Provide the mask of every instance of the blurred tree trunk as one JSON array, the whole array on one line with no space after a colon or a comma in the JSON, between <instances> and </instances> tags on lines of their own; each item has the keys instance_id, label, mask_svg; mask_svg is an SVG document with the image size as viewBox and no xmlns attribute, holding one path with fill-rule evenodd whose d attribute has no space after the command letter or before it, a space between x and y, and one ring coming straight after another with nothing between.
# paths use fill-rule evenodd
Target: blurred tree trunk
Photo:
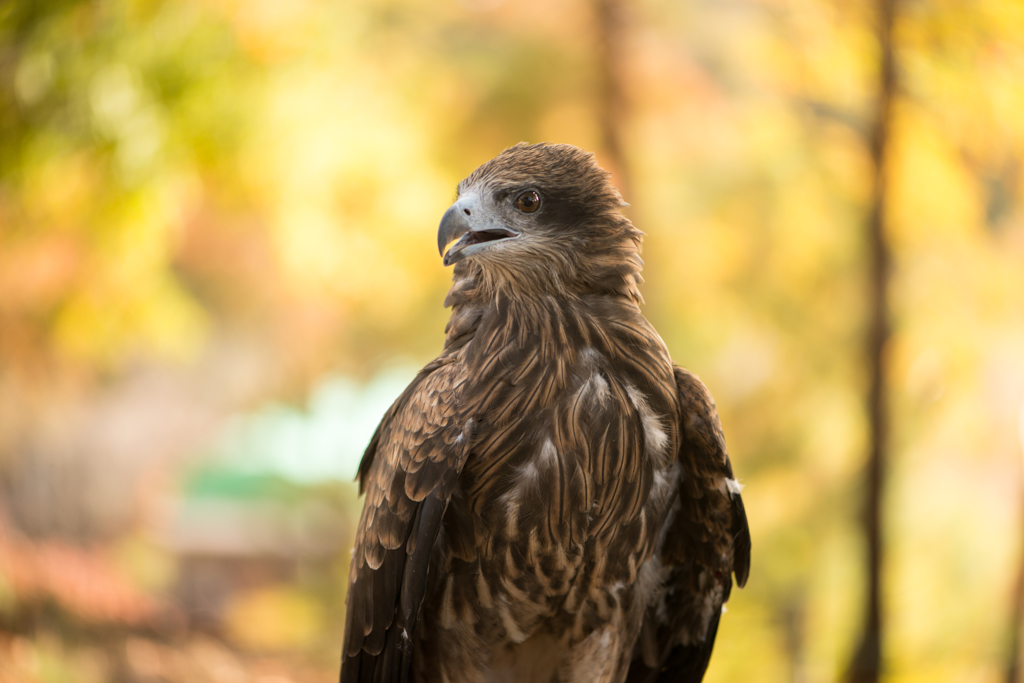
<instances>
[{"instance_id":1,"label":"blurred tree trunk","mask_svg":"<svg viewBox=\"0 0 1024 683\"><path fill-rule=\"evenodd\" d=\"M807 679L805 663L806 631L806 596L803 591L798 589L785 600L782 616L785 648L790 665L790 671L789 682L794 683L804 683Z\"/></svg>"},{"instance_id":2,"label":"blurred tree trunk","mask_svg":"<svg viewBox=\"0 0 1024 683\"><path fill-rule=\"evenodd\" d=\"M885 233L885 216L888 197L886 161L892 122L892 105L896 84L896 67L892 39L892 26L896 0L878 0L877 30L881 60L877 89L877 108L874 125L869 142L874 172L872 202L868 223L869 257L869 323L867 337L867 357L869 372L869 389L867 399L869 426L869 453L866 477L863 521L867 552L867 584L863 631L849 668L848 679L851 683L873 683L878 682L882 666L883 618L881 588L883 559L882 510L888 443L888 404L885 384L886 366L886 348L890 335L890 323L887 303L891 264L891 256Z\"/></svg>"},{"instance_id":3,"label":"blurred tree trunk","mask_svg":"<svg viewBox=\"0 0 1024 683\"><path fill-rule=\"evenodd\" d=\"M595 0L595 10L597 26L597 47L599 86L598 101L598 115L602 146L606 156L604 164L612 170L614 182L627 202L634 202L629 171L623 150L623 136L627 115L627 110L624 83L625 44L626 30L624 4L621 0Z\"/></svg>"},{"instance_id":4,"label":"blurred tree trunk","mask_svg":"<svg viewBox=\"0 0 1024 683\"><path fill-rule=\"evenodd\" d=\"M1021 622L1024 617L1024 557L1022 557L1015 586L1010 627L1009 632L1010 646L1007 658L1005 679L1006 683L1020 683L1020 641L1021 635L1020 628Z\"/></svg>"},{"instance_id":5,"label":"blurred tree trunk","mask_svg":"<svg viewBox=\"0 0 1024 683\"><path fill-rule=\"evenodd\" d=\"M1024 618L1024 550L1022 550L1016 583L1014 588L1011 621L1009 625L1009 650L1007 655L1005 683L1020 683L1020 668L1021 623ZM1018 422L1021 448L1024 456L1024 404L1022 404Z\"/></svg>"}]
</instances>

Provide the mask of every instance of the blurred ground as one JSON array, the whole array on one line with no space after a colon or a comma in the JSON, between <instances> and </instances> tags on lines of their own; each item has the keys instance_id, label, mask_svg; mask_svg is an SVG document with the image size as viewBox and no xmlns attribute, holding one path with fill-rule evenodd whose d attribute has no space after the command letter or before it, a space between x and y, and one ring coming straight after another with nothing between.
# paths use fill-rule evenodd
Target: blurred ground
<instances>
[{"instance_id":1,"label":"blurred ground","mask_svg":"<svg viewBox=\"0 0 1024 683\"><path fill-rule=\"evenodd\" d=\"M360 504L351 480L363 446L389 403L441 345L448 279L434 248L436 225L464 174L519 140L570 142L592 150L630 190L630 215L645 233L645 310L678 361L698 373L716 397L750 518L754 547L750 584L730 601L707 681L837 681L854 645L864 580L857 514L865 449L865 232L870 168L867 144L878 56L871 5L802 0L623 1L616 63L603 62L595 5L581 0L349 1L41 0L0 5L0 682L172 681L316 681L336 676L348 552ZM1024 8L1006 1L903 0L894 27L901 82L894 112L888 228L895 256L891 369L893 474L886 492L887 682L1003 681L1021 543L1024 424ZM611 68L623 87L622 159L609 152L602 89Z\"/></svg>"}]
</instances>

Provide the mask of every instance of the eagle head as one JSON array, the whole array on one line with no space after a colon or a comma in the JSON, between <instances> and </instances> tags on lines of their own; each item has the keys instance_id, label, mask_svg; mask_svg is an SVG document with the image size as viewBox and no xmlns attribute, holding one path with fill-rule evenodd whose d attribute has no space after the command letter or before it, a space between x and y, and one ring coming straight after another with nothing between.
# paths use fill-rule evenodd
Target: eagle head
<instances>
[{"instance_id":1,"label":"eagle head","mask_svg":"<svg viewBox=\"0 0 1024 683\"><path fill-rule=\"evenodd\" d=\"M639 300L640 243L642 236L618 210L625 205L618 190L610 184L610 174L597 165L594 155L571 145L519 143L479 167L459 184L457 201L445 212L438 230L438 247L446 265L456 264L455 278L469 277L492 284L490 288L512 292L535 291L544 293L572 291L615 292Z\"/></svg>"}]
</instances>

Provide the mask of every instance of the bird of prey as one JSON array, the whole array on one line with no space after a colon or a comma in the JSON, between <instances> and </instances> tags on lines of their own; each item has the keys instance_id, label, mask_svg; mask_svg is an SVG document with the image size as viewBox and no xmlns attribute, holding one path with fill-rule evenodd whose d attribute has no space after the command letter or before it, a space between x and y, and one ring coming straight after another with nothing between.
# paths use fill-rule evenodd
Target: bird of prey
<instances>
[{"instance_id":1,"label":"bird of prey","mask_svg":"<svg viewBox=\"0 0 1024 683\"><path fill-rule=\"evenodd\" d=\"M458 185L458 198L441 219L437 245L455 274L444 305L452 309L442 353L421 370L384 416L366 450L357 474L365 500L351 559L341 683L380 681L569 683L696 682L703 679L733 575L741 587L748 577L751 536L712 397L695 375L674 365L662 340L640 311L641 234L620 212L623 200L592 155L569 145L519 143L478 168Z\"/></svg>"}]
</instances>

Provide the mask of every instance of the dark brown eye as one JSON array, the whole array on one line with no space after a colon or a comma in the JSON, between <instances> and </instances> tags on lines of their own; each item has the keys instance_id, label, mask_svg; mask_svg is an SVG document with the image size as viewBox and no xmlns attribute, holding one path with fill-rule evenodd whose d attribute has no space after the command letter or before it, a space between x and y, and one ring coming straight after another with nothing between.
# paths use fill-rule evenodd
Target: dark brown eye
<instances>
[{"instance_id":1,"label":"dark brown eye","mask_svg":"<svg viewBox=\"0 0 1024 683\"><path fill-rule=\"evenodd\" d=\"M535 191L527 191L519 195L515 201L515 207L520 211L524 213L531 213L535 211L539 208L540 202L539 194Z\"/></svg>"}]
</instances>

